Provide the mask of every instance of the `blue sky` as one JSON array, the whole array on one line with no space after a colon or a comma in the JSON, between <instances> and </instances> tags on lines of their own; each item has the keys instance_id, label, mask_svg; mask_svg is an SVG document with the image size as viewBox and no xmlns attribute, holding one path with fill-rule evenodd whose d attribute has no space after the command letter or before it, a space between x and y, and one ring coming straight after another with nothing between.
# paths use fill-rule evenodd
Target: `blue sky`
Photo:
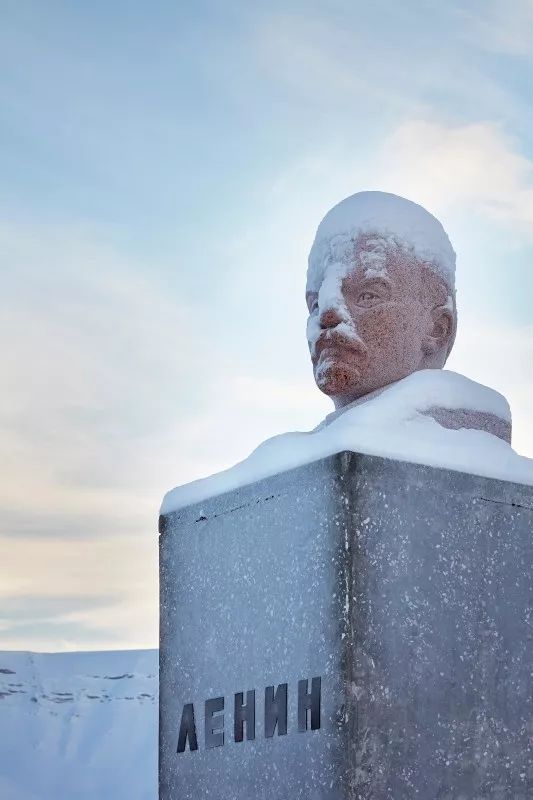
<instances>
[{"instance_id":1,"label":"blue sky","mask_svg":"<svg viewBox=\"0 0 533 800\"><path fill-rule=\"evenodd\" d=\"M6 448L1 489L0 576L0 647L48 650L156 645L157 633L157 511L162 494L172 486L229 466L274 432L314 427L330 407L314 387L306 347L303 293L307 255L318 221L335 202L360 189L384 189L420 202L441 219L458 253L459 336L448 366L506 393L514 411L515 448L533 457L533 428L528 417L533 387L533 314L531 310L533 241L533 0L515 0L511 15L505 2L312 2L80 3L3 1L0 34L0 230L3 275L1 344L6 384L0 403L0 423Z\"/></svg>"}]
</instances>

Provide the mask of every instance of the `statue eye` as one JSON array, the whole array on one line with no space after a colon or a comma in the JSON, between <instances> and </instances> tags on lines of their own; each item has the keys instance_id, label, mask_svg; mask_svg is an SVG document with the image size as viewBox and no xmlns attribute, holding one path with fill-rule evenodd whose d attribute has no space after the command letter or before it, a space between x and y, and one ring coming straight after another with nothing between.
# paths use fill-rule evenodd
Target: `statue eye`
<instances>
[{"instance_id":1,"label":"statue eye","mask_svg":"<svg viewBox=\"0 0 533 800\"><path fill-rule=\"evenodd\" d=\"M363 284L357 299L357 304L365 308L372 307L381 303L387 302L391 297L391 288L390 283L386 280L377 279L379 280L372 280L372 282Z\"/></svg>"},{"instance_id":2,"label":"statue eye","mask_svg":"<svg viewBox=\"0 0 533 800\"><path fill-rule=\"evenodd\" d=\"M311 305L309 311L310 314L312 314L318 310L318 299L315 299Z\"/></svg>"}]
</instances>

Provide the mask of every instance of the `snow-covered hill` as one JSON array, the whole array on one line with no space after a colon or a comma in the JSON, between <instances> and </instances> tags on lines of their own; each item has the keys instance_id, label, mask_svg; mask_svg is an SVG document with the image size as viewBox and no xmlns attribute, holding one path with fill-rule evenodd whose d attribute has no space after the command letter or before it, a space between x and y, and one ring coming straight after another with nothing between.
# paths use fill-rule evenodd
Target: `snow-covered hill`
<instances>
[{"instance_id":1,"label":"snow-covered hill","mask_svg":"<svg viewBox=\"0 0 533 800\"><path fill-rule=\"evenodd\" d=\"M155 800L157 794L158 650L41 654L18 652L0 652L0 800Z\"/></svg>"}]
</instances>

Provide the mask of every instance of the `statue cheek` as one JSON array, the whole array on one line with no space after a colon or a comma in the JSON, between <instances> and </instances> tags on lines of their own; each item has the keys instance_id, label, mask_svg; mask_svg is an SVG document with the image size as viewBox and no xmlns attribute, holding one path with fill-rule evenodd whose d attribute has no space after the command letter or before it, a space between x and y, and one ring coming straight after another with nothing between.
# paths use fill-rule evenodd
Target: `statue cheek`
<instances>
[{"instance_id":1,"label":"statue cheek","mask_svg":"<svg viewBox=\"0 0 533 800\"><path fill-rule=\"evenodd\" d=\"M396 339L399 327L399 322L397 313L393 308L383 306L368 310L364 315L360 317L357 323L357 330L362 339L367 343L373 342L380 347L385 347Z\"/></svg>"}]
</instances>

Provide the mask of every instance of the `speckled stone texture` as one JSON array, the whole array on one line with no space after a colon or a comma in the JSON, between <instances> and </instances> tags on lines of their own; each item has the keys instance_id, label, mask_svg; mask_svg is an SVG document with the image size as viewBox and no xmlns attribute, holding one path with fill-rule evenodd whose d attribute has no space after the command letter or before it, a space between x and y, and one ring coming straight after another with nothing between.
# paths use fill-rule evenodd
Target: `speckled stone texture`
<instances>
[{"instance_id":1,"label":"speckled stone texture","mask_svg":"<svg viewBox=\"0 0 533 800\"><path fill-rule=\"evenodd\" d=\"M356 240L334 241L320 287L305 291L308 308L307 337L317 387L332 399L336 408L342 408L355 400L404 378L421 369L443 367L453 345L456 329L455 292L426 264L416 258L407 243L389 239L376 232L357 235Z\"/></svg>"},{"instance_id":2,"label":"speckled stone texture","mask_svg":"<svg viewBox=\"0 0 533 800\"><path fill-rule=\"evenodd\" d=\"M160 799L268 800L449 800L523 800L533 797L533 488L460 473L344 452L163 517L161 526ZM298 732L297 694L298 680L321 676L321 727ZM264 737L264 687L288 685L288 734ZM254 689L256 694L256 739L234 742L234 694ZM207 699L225 697L223 746L205 749L204 704ZM199 750L176 753L183 704L193 703Z\"/></svg>"}]
</instances>

